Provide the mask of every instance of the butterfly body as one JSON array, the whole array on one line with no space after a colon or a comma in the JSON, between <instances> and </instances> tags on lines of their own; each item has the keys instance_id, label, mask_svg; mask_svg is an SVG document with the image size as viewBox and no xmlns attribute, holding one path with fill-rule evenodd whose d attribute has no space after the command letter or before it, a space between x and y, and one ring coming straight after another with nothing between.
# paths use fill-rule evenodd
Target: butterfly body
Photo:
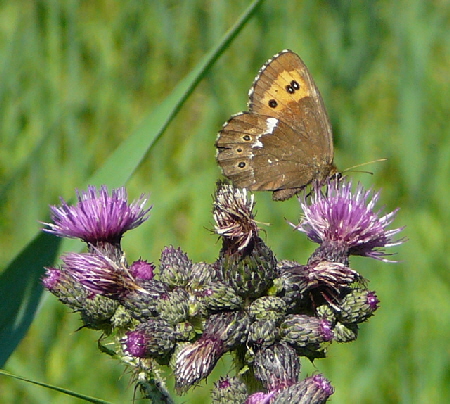
<instances>
[{"instance_id":1,"label":"butterfly body","mask_svg":"<svg viewBox=\"0 0 450 404\"><path fill-rule=\"evenodd\" d=\"M235 185L253 191L266 190L273 191L273 200L285 200L302 190L306 186L315 180L322 182L338 171L333 163L333 147L331 126L320 94L303 61L293 51L285 50L276 55L262 67L249 92L249 111L234 115L225 123L216 140L217 160L225 176L232 180Z\"/></svg>"}]
</instances>

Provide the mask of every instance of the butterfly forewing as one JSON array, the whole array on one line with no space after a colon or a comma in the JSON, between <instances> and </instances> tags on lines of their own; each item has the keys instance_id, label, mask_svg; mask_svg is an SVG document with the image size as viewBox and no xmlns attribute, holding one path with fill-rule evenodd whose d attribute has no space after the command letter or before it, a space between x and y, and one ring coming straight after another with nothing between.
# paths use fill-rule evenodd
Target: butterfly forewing
<instances>
[{"instance_id":1,"label":"butterfly forewing","mask_svg":"<svg viewBox=\"0 0 450 404\"><path fill-rule=\"evenodd\" d=\"M249 92L249 110L264 115L271 115L274 111L278 113L285 111L288 115L290 108L296 109L295 104L298 99L316 95L316 87L303 62L297 55L290 51L286 50L276 55L265 64L260 70ZM279 106L275 107L269 105L271 100L275 100ZM298 89L294 82L298 83ZM293 83L294 87L290 90Z\"/></svg>"}]
</instances>

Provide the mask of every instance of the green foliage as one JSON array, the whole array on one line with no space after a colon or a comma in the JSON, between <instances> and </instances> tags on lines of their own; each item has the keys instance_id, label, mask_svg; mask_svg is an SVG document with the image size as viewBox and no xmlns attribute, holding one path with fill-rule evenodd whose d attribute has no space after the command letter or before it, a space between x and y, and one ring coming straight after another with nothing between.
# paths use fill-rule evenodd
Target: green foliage
<instances>
[{"instance_id":1,"label":"green foliage","mask_svg":"<svg viewBox=\"0 0 450 404\"><path fill-rule=\"evenodd\" d=\"M130 199L149 192L154 206L149 222L124 236L124 246L130 261L141 257L157 263L162 248L167 245L180 246L195 261L214 261L220 247L212 233L211 196L220 173L215 161L214 143L217 131L230 115L245 109L248 90L260 66L272 55L288 47L303 57L319 86L334 127L337 165L340 169L386 156L388 161L367 167L374 175L350 173L354 179L383 190L380 203L390 210L401 206L395 225L404 225L408 243L396 248L400 264L385 264L362 258L352 259L352 266L369 278L381 301L380 310L362 327L356 342L330 346L328 359L315 362L315 368L304 362L303 375L316 369L325 374L336 388L332 403L444 403L450 401L448 357L450 275L444 224L450 222L450 135L448 95L450 91L450 6L447 2L409 1L266 1L188 99L127 183ZM0 91L0 154L1 264L4 269L32 240L48 216L48 204L57 204L59 195L71 200L75 188L84 188L87 181L126 139L145 129L148 118L219 42L250 2L246 1L96 1L3 1L0 13L1 74ZM124 367L96 349L96 332L78 329L80 320L47 293L29 331L7 363L7 371L116 403L131 402L134 390ZM258 221L268 223L262 236L279 258L304 261L315 247L287 225L284 218L296 222L300 213L296 199L274 204L269 193L256 194ZM2 403L74 403L79 401L47 389L0 376ZM111 183L127 180L124 172L140 162L126 155L110 170ZM209 393L203 385L176 402L206 403ZM2 333L9 309L16 304L14 289L2 298ZM50 266L50 252L40 245L29 253ZM34 283L23 289L32 299L39 293ZM226 358L220 362L225 371L233 370ZM210 384L220 376L220 369L209 377ZM24 306L21 316L32 315Z\"/></svg>"}]
</instances>

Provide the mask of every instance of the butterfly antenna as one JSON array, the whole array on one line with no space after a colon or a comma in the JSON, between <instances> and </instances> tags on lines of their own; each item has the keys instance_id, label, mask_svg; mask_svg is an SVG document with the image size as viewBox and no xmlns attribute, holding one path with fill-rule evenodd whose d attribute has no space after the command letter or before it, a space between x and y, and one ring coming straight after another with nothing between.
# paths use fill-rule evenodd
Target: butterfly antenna
<instances>
[{"instance_id":1,"label":"butterfly antenna","mask_svg":"<svg viewBox=\"0 0 450 404\"><path fill-rule=\"evenodd\" d=\"M350 167L342 171L345 172L349 172L354 169L360 167L376 162L380 162L387 161L387 158L380 158L382 159L378 159L367 162ZM354 172L358 172L365 173L373 175L373 173L369 171L352 171Z\"/></svg>"}]
</instances>

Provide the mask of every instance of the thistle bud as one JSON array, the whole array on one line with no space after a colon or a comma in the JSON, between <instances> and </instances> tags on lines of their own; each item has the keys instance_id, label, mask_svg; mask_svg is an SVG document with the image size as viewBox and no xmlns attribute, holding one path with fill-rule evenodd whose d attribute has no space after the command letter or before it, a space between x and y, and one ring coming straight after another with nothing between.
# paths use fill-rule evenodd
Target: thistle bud
<instances>
[{"instance_id":1,"label":"thistle bud","mask_svg":"<svg viewBox=\"0 0 450 404\"><path fill-rule=\"evenodd\" d=\"M266 347L274 343L279 337L279 330L277 326L277 322L273 319L267 319L255 321L250 324L247 343L248 347L254 350L260 349L262 347Z\"/></svg>"},{"instance_id":2,"label":"thistle bud","mask_svg":"<svg viewBox=\"0 0 450 404\"><path fill-rule=\"evenodd\" d=\"M318 374L307 378L285 389L278 394L272 404L284 404L288 403L303 404L324 404L334 392L334 390L330 383L324 376Z\"/></svg>"},{"instance_id":3,"label":"thistle bud","mask_svg":"<svg viewBox=\"0 0 450 404\"><path fill-rule=\"evenodd\" d=\"M125 336L121 341L125 352L134 357L143 358L153 358L160 359L166 357L166 359L174 347L175 339L174 330L167 321L160 319L152 319L138 325L135 330L127 332Z\"/></svg>"},{"instance_id":4,"label":"thistle bud","mask_svg":"<svg viewBox=\"0 0 450 404\"><path fill-rule=\"evenodd\" d=\"M325 347L324 343L331 341L333 336L331 328L331 324L327 320L305 315L288 315L285 320L281 325L281 341L286 342L296 349L298 354L305 356L311 359L324 357L325 353Z\"/></svg>"},{"instance_id":5,"label":"thistle bud","mask_svg":"<svg viewBox=\"0 0 450 404\"><path fill-rule=\"evenodd\" d=\"M197 298L201 300L203 305L207 310L212 311L232 310L240 308L243 303L242 297L238 296L233 288L222 282L217 281L215 282L211 282L205 285L200 286L194 290Z\"/></svg>"},{"instance_id":6,"label":"thistle bud","mask_svg":"<svg viewBox=\"0 0 450 404\"><path fill-rule=\"evenodd\" d=\"M354 289L341 300L340 305L341 310L338 314L339 321L343 323L362 323L372 316L374 312L378 307L379 301L375 293L371 291L360 289Z\"/></svg>"},{"instance_id":7,"label":"thistle bud","mask_svg":"<svg viewBox=\"0 0 450 404\"><path fill-rule=\"evenodd\" d=\"M288 315L285 320L281 325L283 340L294 346L302 347L311 344L326 342L330 341L332 338L331 325L327 320L305 315Z\"/></svg>"},{"instance_id":8,"label":"thistle bud","mask_svg":"<svg viewBox=\"0 0 450 404\"><path fill-rule=\"evenodd\" d=\"M205 284L209 283L213 281L223 281L223 276L222 271L218 262L210 264L203 262L193 263L192 265L190 277L190 285L198 285Z\"/></svg>"},{"instance_id":9,"label":"thistle bud","mask_svg":"<svg viewBox=\"0 0 450 404\"><path fill-rule=\"evenodd\" d=\"M295 261L283 260L278 263L278 270L280 274L278 281L277 295L279 295L290 309L297 309L301 307L306 303L302 301L304 298L304 290L301 286L304 278L302 267L304 266Z\"/></svg>"},{"instance_id":10,"label":"thistle bud","mask_svg":"<svg viewBox=\"0 0 450 404\"><path fill-rule=\"evenodd\" d=\"M114 326L112 320L119 306L119 302L101 295L92 295L92 294L83 301L83 307L80 311L82 321L84 326L91 329L102 330L109 334Z\"/></svg>"},{"instance_id":11,"label":"thistle bud","mask_svg":"<svg viewBox=\"0 0 450 404\"><path fill-rule=\"evenodd\" d=\"M327 261L318 261L305 265L295 265L295 263L287 261L281 268L281 276L283 284L284 294L283 299L291 306L296 305L301 308L305 307L310 309L326 301L334 300L343 290L348 289L351 284L361 278L357 272L340 263L336 263Z\"/></svg>"},{"instance_id":12,"label":"thistle bud","mask_svg":"<svg viewBox=\"0 0 450 404\"><path fill-rule=\"evenodd\" d=\"M245 344L248 333L249 325L250 324L248 315L244 312L238 311L240 312L227 312L211 315L206 322L204 331L202 337L218 338L223 342L224 347L227 351L233 349L241 344Z\"/></svg>"},{"instance_id":13,"label":"thistle bud","mask_svg":"<svg viewBox=\"0 0 450 404\"><path fill-rule=\"evenodd\" d=\"M57 297L62 303L66 304L74 310L82 309L83 302L86 298L88 294L87 290L83 286L73 279L66 270L55 268L45 268L46 272L42 280L44 287Z\"/></svg>"},{"instance_id":14,"label":"thistle bud","mask_svg":"<svg viewBox=\"0 0 450 404\"><path fill-rule=\"evenodd\" d=\"M82 321L84 326L91 329L102 330L109 334L113 327L111 320L119 306L118 302L107 297L90 292L71 276L70 272L64 267L62 269L50 268L46 268L46 274L42 281L45 287L59 299L62 303L66 304L74 311L80 312Z\"/></svg>"},{"instance_id":15,"label":"thistle bud","mask_svg":"<svg viewBox=\"0 0 450 404\"><path fill-rule=\"evenodd\" d=\"M202 337L194 343L185 344L180 350L175 353L175 368L174 372L176 381L176 390L181 393L185 391L196 382L208 376L221 356L225 352L223 342L219 339Z\"/></svg>"},{"instance_id":16,"label":"thistle bud","mask_svg":"<svg viewBox=\"0 0 450 404\"><path fill-rule=\"evenodd\" d=\"M152 280L154 276L154 272L155 268L154 265L144 260L139 260L132 263L129 269L129 272L132 277L137 280Z\"/></svg>"},{"instance_id":17,"label":"thistle bud","mask_svg":"<svg viewBox=\"0 0 450 404\"><path fill-rule=\"evenodd\" d=\"M190 278L190 274L192 266L192 262L184 252L179 248L175 249L174 247L170 246L165 248L162 252L160 260L160 280L166 283L172 287L186 286Z\"/></svg>"},{"instance_id":18,"label":"thistle bud","mask_svg":"<svg viewBox=\"0 0 450 404\"><path fill-rule=\"evenodd\" d=\"M178 323L187 319L189 315L189 294L183 288L178 288L161 296L156 305L156 310L161 318L166 319L169 323L174 325Z\"/></svg>"},{"instance_id":19,"label":"thistle bud","mask_svg":"<svg viewBox=\"0 0 450 404\"><path fill-rule=\"evenodd\" d=\"M237 345L245 343L247 336L249 324L248 316L242 312L228 312L210 316L205 326L205 330L199 340L194 343L184 345L176 354L175 369L176 387L178 391L183 391L198 381L209 375L220 357L227 351L236 347Z\"/></svg>"},{"instance_id":20,"label":"thistle bud","mask_svg":"<svg viewBox=\"0 0 450 404\"><path fill-rule=\"evenodd\" d=\"M252 319L259 320L267 320L271 319L277 322L281 321L284 318L287 308L286 304L282 298L273 296L264 296L257 299L250 305L249 309L249 313Z\"/></svg>"},{"instance_id":21,"label":"thistle bud","mask_svg":"<svg viewBox=\"0 0 450 404\"><path fill-rule=\"evenodd\" d=\"M260 380L265 388L270 391L279 391L296 383L300 373L300 362L297 353L293 348L286 344L274 344L258 351L255 356L254 365L255 375L258 380Z\"/></svg>"},{"instance_id":22,"label":"thistle bud","mask_svg":"<svg viewBox=\"0 0 450 404\"><path fill-rule=\"evenodd\" d=\"M264 243L260 238L256 238L254 244L244 250L232 254L222 251L221 256L220 263L222 267L223 275L226 282L230 283L240 296L247 297L261 297L272 285L274 280L278 275L276 260L272 252Z\"/></svg>"},{"instance_id":23,"label":"thistle bud","mask_svg":"<svg viewBox=\"0 0 450 404\"><path fill-rule=\"evenodd\" d=\"M154 279L149 281L141 281L137 282L138 288L129 292L120 300L121 304L125 307L134 318L141 322L145 322L150 318L158 316L157 308L161 301L166 301L169 291L167 285L157 280Z\"/></svg>"},{"instance_id":24,"label":"thistle bud","mask_svg":"<svg viewBox=\"0 0 450 404\"><path fill-rule=\"evenodd\" d=\"M214 387L211 394L212 402L214 404L241 404L245 401L248 394L246 386L239 378L235 377L228 377L224 378L221 378L218 382L214 383Z\"/></svg>"},{"instance_id":25,"label":"thistle bud","mask_svg":"<svg viewBox=\"0 0 450 404\"><path fill-rule=\"evenodd\" d=\"M80 254L78 253L67 253L61 257L63 264L63 268L74 280L80 284L90 292L103 295L113 299L119 300L132 290L136 290L137 286L125 265L116 262L103 254L91 253Z\"/></svg>"}]
</instances>

